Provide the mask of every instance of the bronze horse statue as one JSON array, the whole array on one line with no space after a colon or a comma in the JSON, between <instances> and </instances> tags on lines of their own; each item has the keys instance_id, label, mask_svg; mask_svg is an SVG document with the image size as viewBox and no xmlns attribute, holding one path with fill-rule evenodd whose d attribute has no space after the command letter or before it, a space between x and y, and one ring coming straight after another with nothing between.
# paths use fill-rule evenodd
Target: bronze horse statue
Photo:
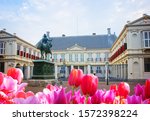
<instances>
[{"instance_id":1,"label":"bronze horse statue","mask_svg":"<svg viewBox=\"0 0 150 121\"><path fill-rule=\"evenodd\" d=\"M37 49L40 49L41 55L41 59L47 59L47 54L50 54L52 59L52 54L51 50L52 46L51 41L52 43L52 39L50 39L50 37L48 35L44 34L42 39L37 43L37 46L36 44Z\"/></svg>"}]
</instances>

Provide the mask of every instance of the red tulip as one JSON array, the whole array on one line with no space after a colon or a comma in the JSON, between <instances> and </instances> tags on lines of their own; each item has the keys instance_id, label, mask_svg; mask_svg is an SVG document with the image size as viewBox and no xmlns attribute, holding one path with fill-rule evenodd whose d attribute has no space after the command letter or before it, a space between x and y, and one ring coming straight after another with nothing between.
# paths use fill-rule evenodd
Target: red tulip
<instances>
[{"instance_id":1,"label":"red tulip","mask_svg":"<svg viewBox=\"0 0 150 121\"><path fill-rule=\"evenodd\" d=\"M81 83L81 82L83 75L83 71L80 69L72 69L72 70L69 76L68 81L69 85L71 86L78 87Z\"/></svg>"},{"instance_id":2,"label":"red tulip","mask_svg":"<svg viewBox=\"0 0 150 121\"><path fill-rule=\"evenodd\" d=\"M110 90L113 90L114 91L116 96L120 95L118 93L118 88L116 84L112 84L111 86L110 84Z\"/></svg>"},{"instance_id":3,"label":"red tulip","mask_svg":"<svg viewBox=\"0 0 150 121\"><path fill-rule=\"evenodd\" d=\"M12 67L8 69L7 74L7 75L12 77L12 78L17 80L18 82L18 84L20 84L23 78L23 74L21 69L17 68L14 68Z\"/></svg>"},{"instance_id":4,"label":"red tulip","mask_svg":"<svg viewBox=\"0 0 150 121\"><path fill-rule=\"evenodd\" d=\"M118 92L121 97L126 98L130 92L130 88L128 83L124 82L121 82L118 86Z\"/></svg>"},{"instance_id":5,"label":"red tulip","mask_svg":"<svg viewBox=\"0 0 150 121\"><path fill-rule=\"evenodd\" d=\"M146 99L150 98L150 79L147 79L145 83L145 97Z\"/></svg>"},{"instance_id":6,"label":"red tulip","mask_svg":"<svg viewBox=\"0 0 150 121\"><path fill-rule=\"evenodd\" d=\"M88 75L84 75L82 79L81 85L81 89L84 95L86 95L93 96L97 90L98 86L98 77L91 74L86 74Z\"/></svg>"}]
</instances>

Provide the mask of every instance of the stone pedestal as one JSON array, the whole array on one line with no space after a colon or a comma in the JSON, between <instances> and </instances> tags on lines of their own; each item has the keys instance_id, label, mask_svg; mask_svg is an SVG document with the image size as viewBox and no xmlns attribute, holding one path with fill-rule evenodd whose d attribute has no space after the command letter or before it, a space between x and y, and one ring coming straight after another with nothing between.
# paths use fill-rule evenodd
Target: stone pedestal
<instances>
[{"instance_id":1,"label":"stone pedestal","mask_svg":"<svg viewBox=\"0 0 150 121\"><path fill-rule=\"evenodd\" d=\"M34 65L33 70L33 74L32 79L55 79L55 77L54 72L55 74L54 69L54 63L50 62L46 60L35 60L33 61Z\"/></svg>"}]
</instances>

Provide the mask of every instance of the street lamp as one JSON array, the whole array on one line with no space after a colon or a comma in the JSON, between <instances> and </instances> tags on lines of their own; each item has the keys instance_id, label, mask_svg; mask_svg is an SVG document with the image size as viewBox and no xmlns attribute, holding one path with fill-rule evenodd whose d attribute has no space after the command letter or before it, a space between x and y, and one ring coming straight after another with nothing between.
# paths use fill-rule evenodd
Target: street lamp
<instances>
[{"instance_id":1,"label":"street lamp","mask_svg":"<svg viewBox=\"0 0 150 121\"><path fill-rule=\"evenodd\" d=\"M64 81L66 78L66 62L64 58L63 65L64 77Z\"/></svg>"},{"instance_id":2,"label":"street lamp","mask_svg":"<svg viewBox=\"0 0 150 121\"><path fill-rule=\"evenodd\" d=\"M107 83L108 86L109 84L109 83L108 70L109 62L107 60L105 63L105 68L106 72L105 75L105 79Z\"/></svg>"}]
</instances>

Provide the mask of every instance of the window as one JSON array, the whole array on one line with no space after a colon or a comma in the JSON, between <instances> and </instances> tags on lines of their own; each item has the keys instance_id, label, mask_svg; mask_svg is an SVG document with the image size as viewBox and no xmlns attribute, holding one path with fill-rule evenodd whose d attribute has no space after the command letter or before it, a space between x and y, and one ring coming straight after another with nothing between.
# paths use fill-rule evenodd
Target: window
<instances>
[{"instance_id":1,"label":"window","mask_svg":"<svg viewBox=\"0 0 150 121\"><path fill-rule=\"evenodd\" d=\"M96 56L96 62L97 62L101 61L100 54L101 53L97 53Z\"/></svg>"},{"instance_id":2,"label":"window","mask_svg":"<svg viewBox=\"0 0 150 121\"><path fill-rule=\"evenodd\" d=\"M144 68L145 72L150 72L150 58L144 58Z\"/></svg>"},{"instance_id":3,"label":"window","mask_svg":"<svg viewBox=\"0 0 150 121\"><path fill-rule=\"evenodd\" d=\"M0 54L5 54L5 43L4 42L0 42Z\"/></svg>"},{"instance_id":4,"label":"window","mask_svg":"<svg viewBox=\"0 0 150 121\"><path fill-rule=\"evenodd\" d=\"M24 46L24 58L26 55L26 48Z\"/></svg>"},{"instance_id":5,"label":"window","mask_svg":"<svg viewBox=\"0 0 150 121\"><path fill-rule=\"evenodd\" d=\"M80 61L83 62L84 62L84 54L80 54Z\"/></svg>"},{"instance_id":6,"label":"window","mask_svg":"<svg viewBox=\"0 0 150 121\"><path fill-rule=\"evenodd\" d=\"M94 73L93 68L91 65L90 69L91 67L91 73Z\"/></svg>"},{"instance_id":7,"label":"window","mask_svg":"<svg viewBox=\"0 0 150 121\"><path fill-rule=\"evenodd\" d=\"M57 54L53 54L53 57L54 61L57 61Z\"/></svg>"},{"instance_id":8,"label":"window","mask_svg":"<svg viewBox=\"0 0 150 121\"><path fill-rule=\"evenodd\" d=\"M101 69L100 66L97 66L96 73L101 73Z\"/></svg>"},{"instance_id":9,"label":"window","mask_svg":"<svg viewBox=\"0 0 150 121\"><path fill-rule=\"evenodd\" d=\"M61 60L64 61L65 59L65 54L61 54Z\"/></svg>"},{"instance_id":10,"label":"window","mask_svg":"<svg viewBox=\"0 0 150 121\"><path fill-rule=\"evenodd\" d=\"M21 54L20 53L20 46L21 45L17 44L17 55Z\"/></svg>"},{"instance_id":11,"label":"window","mask_svg":"<svg viewBox=\"0 0 150 121\"><path fill-rule=\"evenodd\" d=\"M78 62L78 54L75 54L75 61Z\"/></svg>"},{"instance_id":12,"label":"window","mask_svg":"<svg viewBox=\"0 0 150 121\"><path fill-rule=\"evenodd\" d=\"M150 31L144 31L143 34L144 45L145 49L146 47L150 47Z\"/></svg>"},{"instance_id":13,"label":"window","mask_svg":"<svg viewBox=\"0 0 150 121\"><path fill-rule=\"evenodd\" d=\"M93 61L92 54L93 53L88 53L88 61Z\"/></svg>"},{"instance_id":14,"label":"window","mask_svg":"<svg viewBox=\"0 0 150 121\"><path fill-rule=\"evenodd\" d=\"M69 54L69 61L72 62L72 54Z\"/></svg>"}]
</instances>

